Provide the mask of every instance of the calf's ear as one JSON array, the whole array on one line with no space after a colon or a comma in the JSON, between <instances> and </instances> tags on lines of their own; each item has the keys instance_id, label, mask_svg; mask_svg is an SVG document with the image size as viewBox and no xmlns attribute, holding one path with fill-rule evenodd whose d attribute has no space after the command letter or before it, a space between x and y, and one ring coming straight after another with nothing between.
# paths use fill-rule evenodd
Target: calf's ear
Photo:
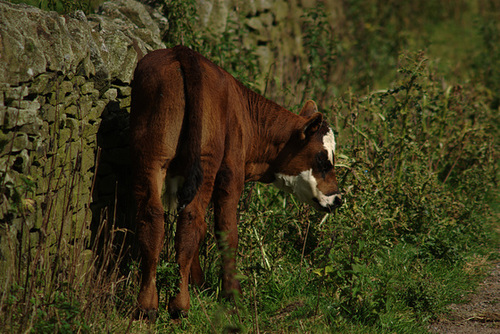
<instances>
[{"instance_id":1,"label":"calf's ear","mask_svg":"<svg viewBox=\"0 0 500 334\"><path fill-rule=\"evenodd\" d=\"M308 100L304 105L299 114L301 116L310 116L319 111L315 102L311 100Z\"/></svg>"},{"instance_id":2,"label":"calf's ear","mask_svg":"<svg viewBox=\"0 0 500 334\"><path fill-rule=\"evenodd\" d=\"M323 116L320 112L315 112L315 113L308 117L305 124L302 129L301 134L301 139L303 140L310 137L312 135L319 130L320 127L323 121Z\"/></svg>"}]
</instances>

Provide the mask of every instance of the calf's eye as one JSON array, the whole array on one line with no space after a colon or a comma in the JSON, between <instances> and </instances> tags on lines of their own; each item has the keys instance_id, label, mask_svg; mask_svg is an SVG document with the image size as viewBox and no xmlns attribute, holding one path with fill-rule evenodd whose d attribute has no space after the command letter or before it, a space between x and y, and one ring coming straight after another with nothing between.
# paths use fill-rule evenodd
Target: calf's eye
<instances>
[{"instance_id":1,"label":"calf's eye","mask_svg":"<svg viewBox=\"0 0 500 334\"><path fill-rule=\"evenodd\" d=\"M317 154L316 157L317 170L321 173L323 178L325 177L327 173L331 171L333 169L333 165L331 161L328 159L328 155L326 151L322 151Z\"/></svg>"}]
</instances>

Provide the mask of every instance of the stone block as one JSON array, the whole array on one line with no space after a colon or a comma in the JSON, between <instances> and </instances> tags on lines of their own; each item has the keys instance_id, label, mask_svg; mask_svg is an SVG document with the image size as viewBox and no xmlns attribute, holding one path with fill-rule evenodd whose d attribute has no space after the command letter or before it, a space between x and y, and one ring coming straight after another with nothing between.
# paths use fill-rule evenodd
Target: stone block
<instances>
[{"instance_id":1,"label":"stone block","mask_svg":"<svg viewBox=\"0 0 500 334\"><path fill-rule=\"evenodd\" d=\"M72 115L70 116L76 117L78 114L78 107L75 105L71 105L64 109L64 113L67 115Z\"/></svg>"},{"instance_id":2,"label":"stone block","mask_svg":"<svg viewBox=\"0 0 500 334\"><path fill-rule=\"evenodd\" d=\"M79 101L80 116L81 117L88 117L86 116L90 114L93 104L93 101L91 97L87 95L88 96L82 96Z\"/></svg>"},{"instance_id":3,"label":"stone block","mask_svg":"<svg viewBox=\"0 0 500 334\"><path fill-rule=\"evenodd\" d=\"M56 117L57 111L56 107L50 104L44 104L41 108L40 112L40 116L42 119L43 120L51 123L55 121Z\"/></svg>"},{"instance_id":4,"label":"stone block","mask_svg":"<svg viewBox=\"0 0 500 334\"><path fill-rule=\"evenodd\" d=\"M79 92L73 91L68 95L64 97L63 97L62 101L65 108L74 104L78 104L80 99L80 95Z\"/></svg>"},{"instance_id":5,"label":"stone block","mask_svg":"<svg viewBox=\"0 0 500 334\"><path fill-rule=\"evenodd\" d=\"M35 137L32 144L33 146L33 153L37 155L38 157L42 157L46 155L47 153L47 147L48 145L46 139L45 139L42 137Z\"/></svg>"},{"instance_id":6,"label":"stone block","mask_svg":"<svg viewBox=\"0 0 500 334\"><path fill-rule=\"evenodd\" d=\"M121 97L127 97L131 95L132 88L129 86L116 86L116 87L118 90L118 96Z\"/></svg>"},{"instance_id":7,"label":"stone block","mask_svg":"<svg viewBox=\"0 0 500 334\"><path fill-rule=\"evenodd\" d=\"M90 114L89 113L89 118L94 120L100 117L102 113L105 108L107 103L106 102L102 100L99 100L95 102Z\"/></svg>"},{"instance_id":8,"label":"stone block","mask_svg":"<svg viewBox=\"0 0 500 334\"><path fill-rule=\"evenodd\" d=\"M83 150L81 157L81 168L82 172L86 172L90 170L94 167L95 163L95 153L94 151L90 149L85 149L87 150Z\"/></svg>"},{"instance_id":9,"label":"stone block","mask_svg":"<svg viewBox=\"0 0 500 334\"><path fill-rule=\"evenodd\" d=\"M72 132L71 129L67 128L62 128L64 129L59 129L58 134L58 147L60 147L64 148L68 142L71 137Z\"/></svg>"},{"instance_id":10,"label":"stone block","mask_svg":"<svg viewBox=\"0 0 500 334\"><path fill-rule=\"evenodd\" d=\"M65 125L65 127L71 130L71 137L75 139L77 139L80 137L81 133L81 121L77 119L68 117L66 120Z\"/></svg>"},{"instance_id":11,"label":"stone block","mask_svg":"<svg viewBox=\"0 0 500 334\"><path fill-rule=\"evenodd\" d=\"M22 151L24 149L30 149L32 146L26 133L18 132L10 132L6 134L2 133L0 140L4 143L3 148L0 152L0 155L3 155L15 153Z\"/></svg>"},{"instance_id":12,"label":"stone block","mask_svg":"<svg viewBox=\"0 0 500 334\"><path fill-rule=\"evenodd\" d=\"M83 234L86 229L88 229L89 221L91 217L91 214L88 209L84 208L77 212L72 216L72 220L74 227L75 237L78 238L83 237L82 232ZM85 203L88 202L88 198L84 198L80 196L75 196L75 199L81 202L81 203Z\"/></svg>"},{"instance_id":13,"label":"stone block","mask_svg":"<svg viewBox=\"0 0 500 334\"><path fill-rule=\"evenodd\" d=\"M35 227L32 229L30 229L28 238L29 236L30 244L33 245L38 245L41 239L41 231ZM35 251L35 249L31 250L34 251Z\"/></svg>"},{"instance_id":14,"label":"stone block","mask_svg":"<svg viewBox=\"0 0 500 334\"><path fill-rule=\"evenodd\" d=\"M51 189L52 189L55 182L51 181L54 179L49 178L49 176L44 170L43 166L40 167L36 169L37 181L36 180L37 186L35 192L36 196L40 198L44 198L47 196L47 192Z\"/></svg>"},{"instance_id":15,"label":"stone block","mask_svg":"<svg viewBox=\"0 0 500 334\"><path fill-rule=\"evenodd\" d=\"M82 127L82 137L85 138L85 139L87 143L91 142L95 142L95 135L96 135L99 128L99 124L97 123L91 124L87 123L84 123Z\"/></svg>"},{"instance_id":16,"label":"stone block","mask_svg":"<svg viewBox=\"0 0 500 334\"><path fill-rule=\"evenodd\" d=\"M26 124L38 123L37 120L38 114L38 110L33 108L27 109L23 109L8 107L5 110L4 120L3 122L4 128L9 129L22 126Z\"/></svg>"},{"instance_id":17,"label":"stone block","mask_svg":"<svg viewBox=\"0 0 500 334\"><path fill-rule=\"evenodd\" d=\"M23 98L29 94L29 89L27 85L25 86L13 87L9 87L9 89L5 91L5 98L7 101L12 100L19 100Z\"/></svg>"},{"instance_id":18,"label":"stone block","mask_svg":"<svg viewBox=\"0 0 500 334\"><path fill-rule=\"evenodd\" d=\"M53 75L48 73L43 73L34 78L29 88L29 93L32 94L45 94L46 90L50 83L53 77Z\"/></svg>"},{"instance_id":19,"label":"stone block","mask_svg":"<svg viewBox=\"0 0 500 334\"><path fill-rule=\"evenodd\" d=\"M31 147L31 143L29 142L28 135L24 133L18 133L14 138L11 147L10 151L14 153L19 152L26 149L30 149Z\"/></svg>"},{"instance_id":20,"label":"stone block","mask_svg":"<svg viewBox=\"0 0 500 334\"><path fill-rule=\"evenodd\" d=\"M79 193L80 198L79 200L82 204L86 203L90 203L91 199L91 189L93 178L94 173L87 171L83 172L79 172L80 176Z\"/></svg>"},{"instance_id":21,"label":"stone block","mask_svg":"<svg viewBox=\"0 0 500 334\"><path fill-rule=\"evenodd\" d=\"M35 205L34 219L34 223L33 228L37 230L41 228L44 220L45 212L44 208L45 206L46 197L45 192L43 195L34 197ZM37 180L37 190L39 186Z\"/></svg>"},{"instance_id":22,"label":"stone block","mask_svg":"<svg viewBox=\"0 0 500 334\"><path fill-rule=\"evenodd\" d=\"M131 96L129 96L127 97L121 98L119 101L119 105L120 109L125 109L130 107L131 103Z\"/></svg>"},{"instance_id":23,"label":"stone block","mask_svg":"<svg viewBox=\"0 0 500 334\"><path fill-rule=\"evenodd\" d=\"M91 98L94 102L100 99L101 94L99 90L97 89L93 89L95 90L90 91L88 95L88 96L92 97Z\"/></svg>"},{"instance_id":24,"label":"stone block","mask_svg":"<svg viewBox=\"0 0 500 334\"><path fill-rule=\"evenodd\" d=\"M65 95L69 93L73 92L74 88L73 82L69 81L64 81L60 84L59 88L59 92L60 90L61 94Z\"/></svg>"},{"instance_id":25,"label":"stone block","mask_svg":"<svg viewBox=\"0 0 500 334\"><path fill-rule=\"evenodd\" d=\"M38 101L20 100L14 100L8 105L11 107L20 109L24 109L37 110L40 108L40 104Z\"/></svg>"},{"instance_id":26,"label":"stone block","mask_svg":"<svg viewBox=\"0 0 500 334\"><path fill-rule=\"evenodd\" d=\"M48 103L49 103L54 106L61 104L64 100L64 95L60 93L57 89L56 91L53 91L48 94Z\"/></svg>"},{"instance_id":27,"label":"stone block","mask_svg":"<svg viewBox=\"0 0 500 334\"><path fill-rule=\"evenodd\" d=\"M94 86L94 82L87 82L82 85L81 86L80 91L82 95L84 95L91 94L94 90L95 92Z\"/></svg>"},{"instance_id":28,"label":"stone block","mask_svg":"<svg viewBox=\"0 0 500 334\"><path fill-rule=\"evenodd\" d=\"M75 167L78 167L76 163L78 157L81 151L81 143L78 141L68 141L67 143L59 148L57 152L57 166L63 167L65 171L71 172L75 170Z\"/></svg>"},{"instance_id":29,"label":"stone block","mask_svg":"<svg viewBox=\"0 0 500 334\"><path fill-rule=\"evenodd\" d=\"M66 164L61 165L59 164L59 165L54 167L51 171L52 175L52 177L48 190L56 192L63 191L66 186L71 179L70 177L71 173L69 169L71 168Z\"/></svg>"},{"instance_id":30,"label":"stone block","mask_svg":"<svg viewBox=\"0 0 500 334\"><path fill-rule=\"evenodd\" d=\"M44 134L41 132L42 124L43 126L43 122L40 118L35 118L33 123L27 124L24 125L19 128L19 132L22 132L31 135L35 135L39 136Z\"/></svg>"},{"instance_id":31,"label":"stone block","mask_svg":"<svg viewBox=\"0 0 500 334\"><path fill-rule=\"evenodd\" d=\"M39 130L41 138L46 139L48 139L50 134L50 126L48 122L44 121L43 120Z\"/></svg>"},{"instance_id":32,"label":"stone block","mask_svg":"<svg viewBox=\"0 0 500 334\"><path fill-rule=\"evenodd\" d=\"M103 94L103 98L107 100L115 101L118 95L118 90L115 88L110 88Z\"/></svg>"},{"instance_id":33,"label":"stone block","mask_svg":"<svg viewBox=\"0 0 500 334\"><path fill-rule=\"evenodd\" d=\"M73 84L80 87L86 84L87 82L85 77L81 75L77 75L72 78L72 82L75 83Z\"/></svg>"}]
</instances>

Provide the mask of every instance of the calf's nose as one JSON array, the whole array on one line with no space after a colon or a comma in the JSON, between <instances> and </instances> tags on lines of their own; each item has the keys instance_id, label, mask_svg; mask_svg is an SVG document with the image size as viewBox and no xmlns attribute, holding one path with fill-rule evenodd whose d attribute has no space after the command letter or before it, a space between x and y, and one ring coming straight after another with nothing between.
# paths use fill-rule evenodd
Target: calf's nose
<instances>
[{"instance_id":1,"label":"calf's nose","mask_svg":"<svg viewBox=\"0 0 500 334\"><path fill-rule=\"evenodd\" d=\"M335 209L339 207L343 204L343 200L341 195L340 194L336 194L333 200L333 203L328 207L329 211L333 211Z\"/></svg>"},{"instance_id":2,"label":"calf's nose","mask_svg":"<svg viewBox=\"0 0 500 334\"><path fill-rule=\"evenodd\" d=\"M337 194L334 200L334 206L339 207L343 204L343 200L341 195L339 194L338 196Z\"/></svg>"}]
</instances>

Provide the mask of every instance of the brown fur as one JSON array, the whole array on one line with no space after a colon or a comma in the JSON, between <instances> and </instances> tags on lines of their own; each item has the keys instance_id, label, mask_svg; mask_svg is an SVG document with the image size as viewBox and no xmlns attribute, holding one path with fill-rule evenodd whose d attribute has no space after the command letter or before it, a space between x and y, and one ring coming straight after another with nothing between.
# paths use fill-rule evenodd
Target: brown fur
<instances>
[{"instance_id":1,"label":"brown fur","mask_svg":"<svg viewBox=\"0 0 500 334\"><path fill-rule=\"evenodd\" d=\"M147 312L158 309L158 298L155 284L156 268L164 237L164 209L160 198L167 174L171 177L182 176L185 181L177 193L179 208L175 244L176 258L180 272L179 293L169 301L168 310L174 318L189 310L188 281L203 284L203 276L198 257L198 248L205 236L207 228L204 218L209 201L213 201L216 234L223 258L223 290L228 296L241 289L236 278L235 256L238 244L237 227L237 206L245 181L274 182L276 173L295 175L313 167L316 153L324 150L322 139L328 128L312 100L306 104L300 115L294 114L248 89L222 69L188 48L179 46L172 49L155 51L145 56L138 64L134 74L131 118L131 142L134 173L134 189L137 206L136 218L138 238L142 256L142 280L138 301L140 309ZM318 179L318 187L324 194L334 194L338 192L334 169L322 175L313 169L314 174Z\"/></svg>"}]
</instances>

